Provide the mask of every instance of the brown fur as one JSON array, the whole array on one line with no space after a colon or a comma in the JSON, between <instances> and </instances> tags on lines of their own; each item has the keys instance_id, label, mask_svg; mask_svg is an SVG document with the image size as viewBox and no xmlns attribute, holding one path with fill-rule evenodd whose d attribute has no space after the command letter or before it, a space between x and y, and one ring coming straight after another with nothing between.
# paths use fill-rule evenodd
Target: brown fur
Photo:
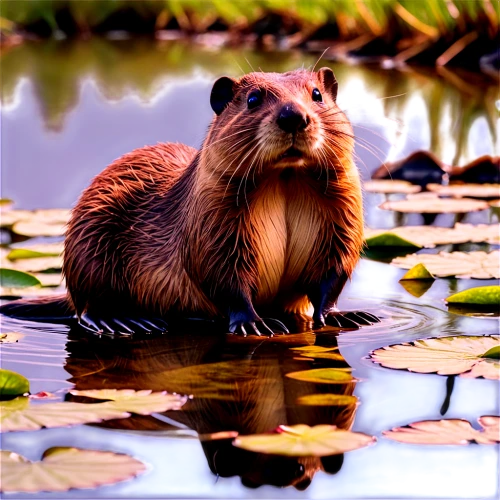
<instances>
[{"instance_id":1,"label":"brown fur","mask_svg":"<svg viewBox=\"0 0 500 500\"><path fill-rule=\"evenodd\" d=\"M328 308L334 304L344 284L356 265L362 245L362 206L358 174L352 158L353 140L351 125L336 105L330 71L311 72L303 70L283 74L251 73L234 82L234 97L223 112L213 120L200 152L181 144L159 144L138 149L118 159L97 176L82 195L75 208L66 235L63 269L71 301L78 315L87 311L136 310L164 316L171 312L197 314L212 317L228 314L225 304L233 311L242 300L252 307L306 314L312 309L306 290L333 270L339 276L328 302ZM305 153L302 164L289 166L278 157L292 146L291 134L285 134L276 124L276 117L283 104L290 102L310 118L310 123L304 132L296 134L294 145ZM263 89L263 104L254 110L247 110L246 97L254 89ZM310 94L315 87L322 91L323 103L314 102Z\"/></svg>"}]
</instances>

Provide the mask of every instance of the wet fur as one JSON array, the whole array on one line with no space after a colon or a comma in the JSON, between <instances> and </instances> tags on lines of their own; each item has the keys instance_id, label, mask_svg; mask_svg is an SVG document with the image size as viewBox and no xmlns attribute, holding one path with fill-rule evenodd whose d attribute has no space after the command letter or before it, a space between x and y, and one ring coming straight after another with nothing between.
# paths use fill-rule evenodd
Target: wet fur
<instances>
[{"instance_id":1,"label":"wet fur","mask_svg":"<svg viewBox=\"0 0 500 500\"><path fill-rule=\"evenodd\" d=\"M357 169L352 160L353 140L350 124L336 105L331 72L296 71L284 74L252 73L234 82L234 97L221 114L214 117L200 152L181 144L159 144L138 149L118 159L97 176L82 195L75 208L66 234L63 271L66 278L69 300L78 315L89 311L95 314L143 313L164 316L174 313L200 315L207 317L227 316L241 309L254 320L264 311L309 314L318 289L329 283L328 296L316 300L316 306L326 311L334 305L343 286L357 263L362 245L362 202ZM277 111L284 102L292 102L311 118L309 130L295 141L311 154L305 165L299 167L276 163L278 156L293 143L275 124ZM257 110L246 110L246 96L254 88L264 89L266 101ZM311 90L320 88L324 101L321 105L311 100Z\"/></svg>"}]
</instances>

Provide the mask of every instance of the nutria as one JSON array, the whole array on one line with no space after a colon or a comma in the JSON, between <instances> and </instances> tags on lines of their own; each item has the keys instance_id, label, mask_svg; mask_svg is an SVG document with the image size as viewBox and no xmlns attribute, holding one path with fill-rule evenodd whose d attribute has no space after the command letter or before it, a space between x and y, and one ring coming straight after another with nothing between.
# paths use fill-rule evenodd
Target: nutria
<instances>
[{"instance_id":1,"label":"nutria","mask_svg":"<svg viewBox=\"0 0 500 500\"><path fill-rule=\"evenodd\" d=\"M224 76L215 82L209 99L215 115L200 151L181 144L166 143L140 148L119 158L95 178L74 207L66 233L63 270L69 294L63 298L42 301L46 310L76 313L81 324L97 330L130 332L139 329L162 329L171 315L229 319L229 332L260 334L287 330L280 321L261 318L265 312L307 315L312 304L315 327L338 323L334 307L342 288L354 270L363 244L363 215L359 175L353 160L354 139L351 125L336 103L337 81L329 67L316 71L298 70L282 74L254 72L235 80ZM40 317L38 301L23 301L3 306L1 313L27 317L28 305ZM361 313L357 319L363 324L377 319Z\"/></svg>"}]
</instances>

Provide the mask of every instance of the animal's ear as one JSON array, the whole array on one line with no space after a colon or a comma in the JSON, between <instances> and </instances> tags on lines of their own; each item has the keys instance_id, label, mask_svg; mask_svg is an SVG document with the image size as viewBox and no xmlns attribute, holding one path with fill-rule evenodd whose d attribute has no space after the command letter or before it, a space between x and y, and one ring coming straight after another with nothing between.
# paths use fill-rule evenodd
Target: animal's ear
<instances>
[{"instance_id":1,"label":"animal's ear","mask_svg":"<svg viewBox=\"0 0 500 500\"><path fill-rule=\"evenodd\" d=\"M215 82L211 92L210 101L211 106L214 112L219 116L232 100L234 96L234 91L236 86L236 82L232 79L228 77L221 77Z\"/></svg>"},{"instance_id":2,"label":"animal's ear","mask_svg":"<svg viewBox=\"0 0 500 500\"><path fill-rule=\"evenodd\" d=\"M325 90L330 94L334 101L337 99L338 83L332 70L327 67L322 67L318 72L319 79L322 83Z\"/></svg>"}]
</instances>

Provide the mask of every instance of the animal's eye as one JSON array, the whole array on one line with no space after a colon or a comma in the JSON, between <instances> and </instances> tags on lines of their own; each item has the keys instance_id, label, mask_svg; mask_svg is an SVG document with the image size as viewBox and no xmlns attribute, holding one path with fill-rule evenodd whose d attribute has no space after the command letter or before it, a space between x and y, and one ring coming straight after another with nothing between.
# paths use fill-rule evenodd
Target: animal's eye
<instances>
[{"instance_id":1,"label":"animal's eye","mask_svg":"<svg viewBox=\"0 0 500 500\"><path fill-rule=\"evenodd\" d=\"M247 103L248 109L253 109L259 106L262 102L262 94L260 90L255 90L250 93L247 99Z\"/></svg>"},{"instance_id":2,"label":"animal's eye","mask_svg":"<svg viewBox=\"0 0 500 500\"><path fill-rule=\"evenodd\" d=\"M312 97L313 101L322 102L322 96L320 92L316 87L312 92Z\"/></svg>"}]
</instances>

